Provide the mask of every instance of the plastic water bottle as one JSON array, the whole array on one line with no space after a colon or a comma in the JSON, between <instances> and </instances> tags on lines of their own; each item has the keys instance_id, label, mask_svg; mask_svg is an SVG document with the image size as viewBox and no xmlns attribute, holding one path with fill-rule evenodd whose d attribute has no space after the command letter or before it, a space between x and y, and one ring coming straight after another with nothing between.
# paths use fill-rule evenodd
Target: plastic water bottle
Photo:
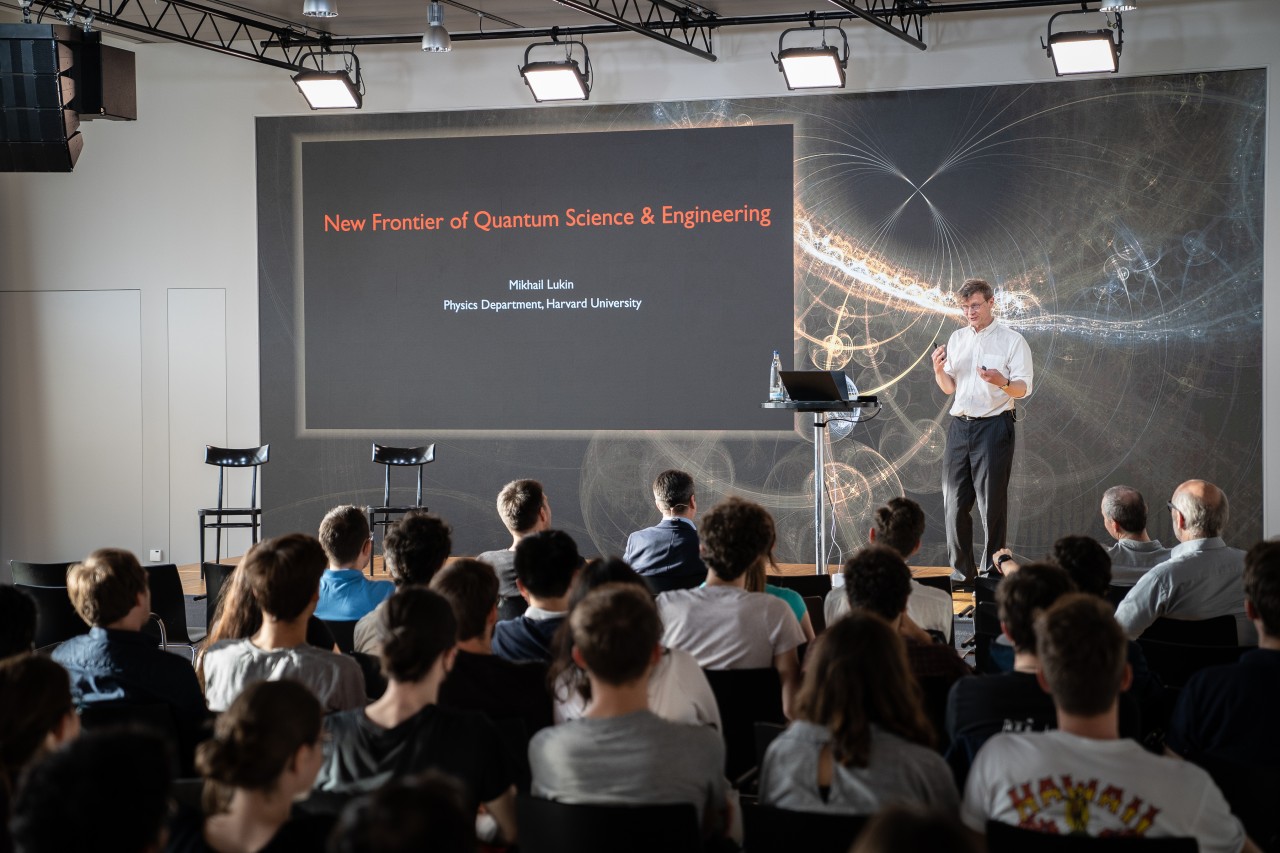
<instances>
[{"instance_id":1,"label":"plastic water bottle","mask_svg":"<svg viewBox=\"0 0 1280 853\"><path fill-rule=\"evenodd\" d=\"M775 349L772 354L772 359L770 371L769 390L769 396L768 398L770 402L783 402L785 397L782 383L780 375L781 369L781 364L779 352Z\"/></svg>"}]
</instances>

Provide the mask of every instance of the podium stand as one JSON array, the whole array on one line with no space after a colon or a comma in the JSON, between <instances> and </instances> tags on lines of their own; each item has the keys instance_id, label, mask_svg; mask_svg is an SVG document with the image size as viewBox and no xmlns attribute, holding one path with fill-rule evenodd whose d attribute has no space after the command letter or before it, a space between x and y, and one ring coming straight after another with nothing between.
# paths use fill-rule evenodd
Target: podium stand
<instances>
[{"instance_id":1,"label":"podium stand","mask_svg":"<svg viewBox=\"0 0 1280 853\"><path fill-rule=\"evenodd\" d=\"M814 481L815 573L821 575L827 572L826 560L827 546L826 527L824 523L825 484L825 445L822 432L827 428L828 415L832 413L864 411L880 408L874 397L855 401L785 401L760 403L761 408L813 413Z\"/></svg>"}]
</instances>

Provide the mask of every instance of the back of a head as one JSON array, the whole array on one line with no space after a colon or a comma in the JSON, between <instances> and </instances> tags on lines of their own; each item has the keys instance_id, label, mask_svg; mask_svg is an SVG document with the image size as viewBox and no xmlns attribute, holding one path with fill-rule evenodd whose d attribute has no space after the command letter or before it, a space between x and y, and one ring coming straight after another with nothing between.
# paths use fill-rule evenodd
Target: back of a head
<instances>
[{"instance_id":1,"label":"back of a head","mask_svg":"<svg viewBox=\"0 0 1280 853\"><path fill-rule=\"evenodd\" d=\"M1262 622L1266 634L1273 638L1280 637L1280 539L1256 543L1245 555L1244 588L1246 599L1251 602Z\"/></svg>"},{"instance_id":2,"label":"back of a head","mask_svg":"<svg viewBox=\"0 0 1280 853\"><path fill-rule=\"evenodd\" d=\"M524 537L515 547L514 567L517 578L530 593L541 598L558 598L565 595L576 571L583 566L583 561L571 536L563 531L555 530L546 530Z\"/></svg>"},{"instance_id":3,"label":"back of a head","mask_svg":"<svg viewBox=\"0 0 1280 853\"><path fill-rule=\"evenodd\" d=\"M1038 612L1050 606L1062 596L1076 591L1075 585L1066 571L1059 566L1047 563L1032 563L1003 578L996 589L996 598L1000 620L1004 625L1017 651L1033 652L1037 649L1034 622Z\"/></svg>"},{"instance_id":4,"label":"back of a head","mask_svg":"<svg viewBox=\"0 0 1280 853\"><path fill-rule=\"evenodd\" d=\"M910 570L899 552L887 546L876 545L864 548L846 560L843 571L845 580L845 592L851 607L869 610L889 621L896 620L906 607L911 588L911 577Z\"/></svg>"},{"instance_id":5,"label":"back of a head","mask_svg":"<svg viewBox=\"0 0 1280 853\"><path fill-rule=\"evenodd\" d=\"M398 585L417 583L428 584L446 561L452 548L451 528L442 518L432 513L411 509L387 532L383 544L384 561L393 581Z\"/></svg>"},{"instance_id":6,"label":"back of a head","mask_svg":"<svg viewBox=\"0 0 1280 853\"><path fill-rule=\"evenodd\" d=\"M1224 492L1213 484L1203 480L1189 480L1180 485L1173 495L1171 502L1183 517L1187 533L1194 538L1211 538L1220 536L1225 528L1229 519L1229 502Z\"/></svg>"},{"instance_id":7,"label":"back of a head","mask_svg":"<svg viewBox=\"0 0 1280 853\"><path fill-rule=\"evenodd\" d=\"M66 853L70 851L93 851L97 853L140 853L156 845L168 814L173 760L167 741L153 732L130 729L105 729L83 735L32 766L24 776L14 803L11 827L16 853Z\"/></svg>"},{"instance_id":8,"label":"back of a head","mask_svg":"<svg viewBox=\"0 0 1280 853\"><path fill-rule=\"evenodd\" d=\"M402 683L417 682L425 678L440 656L456 645L458 629L451 605L443 596L425 587L414 585L400 588L386 601L384 616L387 637L382 646L381 657L383 671L389 679Z\"/></svg>"},{"instance_id":9,"label":"back of a head","mask_svg":"<svg viewBox=\"0 0 1280 853\"><path fill-rule=\"evenodd\" d=\"M590 559L578 573L572 585L568 604L570 611L591 591L606 584L630 584L649 592L649 588L642 577L637 573L623 560L616 557Z\"/></svg>"},{"instance_id":10,"label":"back of a head","mask_svg":"<svg viewBox=\"0 0 1280 853\"><path fill-rule=\"evenodd\" d=\"M652 488L655 502L663 511L678 513L689 509L691 500L694 494L694 482L691 476L685 472L673 469L661 472L655 479Z\"/></svg>"},{"instance_id":11,"label":"back of a head","mask_svg":"<svg viewBox=\"0 0 1280 853\"><path fill-rule=\"evenodd\" d=\"M1114 703L1121 689L1127 658L1127 642L1124 632L1104 600L1084 593L1072 593L1064 596L1039 615L1035 623L1036 646L1039 663L1057 707L1069 713L1084 716L1096 716L1108 710Z\"/></svg>"},{"instance_id":12,"label":"back of a head","mask_svg":"<svg viewBox=\"0 0 1280 853\"><path fill-rule=\"evenodd\" d=\"M500 492L497 499L497 511L506 528L514 533L524 533L530 530L537 524L540 513L545 501L545 494L541 484L537 481L529 479L510 481Z\"/></svg>"},{"instance_id":13,"label":"back of a head","mask_svg":"<svg viewBox=\"0 0 1280 853\"><path fill-rule=\"evenodd\" d=\"M719 503L704 516L699 531L704 562L721 580L731 582L742 576L752 564L768 554L775 542L775 529L772 517L763 506L737 497L730 497Z\"/></svg>"},{"instance_id":14,"label":"back of a head","mask_svg":"<svg viewBox=\"0 0 1280 853\"><path fill-rule=\"evenodd\" d=\"M1138 490L1130 486L1118 485L1107 489L1103 496L1102 513L1123 531L1132 534L1141 534L1146 530L1148 519L1148 509L1144 498Z\"/></svg>"},{"instance_id":15,"label":"back of a head","mask_svg":"<svg viewBox=\"0 0 1280 853\"><path fill-rule=\"evenodd\" d=\"M878 508L874 514L877 544L886 546L896 551L905 559L909 557L920 543L925 530L926 521L924 512L918 503L906 497L895 497L884 506Z\"/></svg>"},{"instance_id":16,"label":"back of a head","mask_svg":"<svg viewBox=\"0 0 1280 853\"><path fill-rule=\"evenodd\" d=\"M968 830L955 815L941 810L899 805L885 808L874 815L860 834L849 853L906 853L910 851L946 851L950 853L978 853L985 848L979 845L975 834Z\"/></svg>"},{"instance_id":17,"label":"back of a head","mask_svg":"<svg viewBox=\"0 0 1280 853\"><path fill-rule=\"evenodd\" d=\"M148 590L147 574L132 553L123 549L105 548L94 551L86 560L71 567L67 575L68 593L77 612L83 620L91 625L102 626L114 623L126 616L136 605L138 595Z\"/></svg>"},{"instance_id":18,"label":"back of a head","mask_svg":"<svg viewBox=\"0 0 1280 853\"><path fill-rule=\"evenodd\" d=\"M73 709L69 677L65 669L50 659L39 655L23 654L0 661L0 791L11 791L18 775L25 766L42 751L46 738Z\"/></svg>"},{"instance_id":19,"label":"back of a head","mask_svg":"<svg viewBox=\"0 0 1280 853\"><path fill-rule=\"evenodd\" d=\"M327 561L324 550L316 539L305 534L293 533L262 541L249 553L237 572L243 572L256 601L263 612L283 621L292 621L301 616L318 592L320 580L326 569Z\"/></svg>"},{"instance_id":20,"label":"back of a head","mask_svg":"<svg viewBox=\"0 0 1280 853\"><path fill-rule=\"evenodd\" d=\"M583 598L568 617L572 639L590 675L605 684L620 685L631 683L645 675L662 634L662 625L652 598L646 590L633 584L611 583L594 589Z\"/></svg>"},{"instance_id":21,"label":"back of a head","mask_svg":"<svg viewBox=\"0 0 1280 853\"><path fill-rule=\"evenodd\" d=\"M319 541L330 565L341 567L349 567L354 565L371 535L368 519L363 509L353 505L342 505L332 509L324 516L319 529Z\"/></svg>"},{"instance_id":22,"label":"back of a head","mask_svg":"<svg viewBox=\"0 0 1280 853\"><path fill-rule=\"evenodd\" d=\"M435 770L420 775L392 779L372 793L353 801L344 810L328 844L328 853L457 853L475 853L476 847L474 817L469 814L466 797L458 781Z\"/></svg>"},{"instance_id":23,"label":"back of a head","mask_svg":"<svg viewBox=\"0 0 1280 853\"><path fill-rule=\"evenodd\" d=\"M923 710L919 687L909 668L904 642L888 622L875 613L856 609L829 627L818 639L806 660L803 682L797 700L797 717L831 730L834 759L845 766L867 767L871 750L870 727L873 723L916 743L932 746L934 735Z\"/></svg>"},{"instance_id":24,"label":"back of a head","mask_svg":"<svg viewBox=\"0 0 1280 853\"><path fill-rule=\"evenodd\" d=\"M442 568L431 580L430 589L444 597L451 606L457 625L457 638L459 642L483 636L488 618L494 607L498 597L499 583L494 568L488 563L470 558L459 558Z\"/></svg>"},{"instance_id":25,"label":"back of a head","mask_svg":"<svg viewBox=\"0 0 1280 853\"><path fill-rule=\"evenodd\" d=\"M206 815L225 810L231 789L239 788L262 792L271 791L300 746L317 743L321 735L323 709L311 690L295 680L284 679L276 681L260 681L249 684L217 719L213 737L198 745L195 766L206 781L204 804Z\"/></svg>"},{"instance_id":26,"label":"back of a head","mask_svg":"<svg viewBox=\"0 0 1280 853\"><path fill-rule=\"evenodd\" d=\"M35 603L29 595L12 585L0 585L0 659L31 651L33 647L36 628L37 613Z\"/></svg>"},{"instance_id":27,"label":"back of a head","mask_svg":"<svg viewBox=\"0 0 1280 853\"><path fill-rule=\"evenodd\" d=\"M1078 590L1085 593L1106 597L1112 578L1112 564L1110 556L1104 547L1092 537L1072 535L1060 538L1053 545L1053 560L1070 575Z\"/></svg>"}]
</instances>

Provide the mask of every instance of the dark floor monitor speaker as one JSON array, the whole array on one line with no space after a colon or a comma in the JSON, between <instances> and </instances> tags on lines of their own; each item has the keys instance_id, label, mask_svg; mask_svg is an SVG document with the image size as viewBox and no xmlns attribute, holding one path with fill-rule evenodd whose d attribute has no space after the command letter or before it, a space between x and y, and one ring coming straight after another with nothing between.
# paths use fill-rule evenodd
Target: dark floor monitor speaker
<instances>
[{"instance_id":1,"label":"dark floor monitor speaker","mask_svg":"<svg viewBox=\"0 0 1280 853\"><path fill-rule=\"evenodd\" d=\"M60 25L24 24L0 24L0 171L72 171L83 145L78 115L71 107L76 88L72 71L76 61L80 35L76 29Z\"/></svg>"}]
</instances>

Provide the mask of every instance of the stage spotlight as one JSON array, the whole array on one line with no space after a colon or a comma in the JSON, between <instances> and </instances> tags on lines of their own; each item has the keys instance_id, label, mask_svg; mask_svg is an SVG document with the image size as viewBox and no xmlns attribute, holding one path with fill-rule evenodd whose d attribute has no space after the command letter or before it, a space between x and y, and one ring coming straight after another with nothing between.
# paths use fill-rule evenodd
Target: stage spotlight
<instances>
[{"instance_id":1,"label":"stage spotlight","mask_svg":"<svg viewBox=\"0 0 1280 853\"><path fill-rule=\"evenodd\" d=\"M337 0L304 0L303 11L303 17L324 18L331 18L338 16L337 5Z\"/></svg>"},{"instance_id":2,"label":"stage spotlight","mask_svg":"<svg viewBox=\"0 0 1280 853\"><path fill-rule=\"evenodd\" d=\"M358 57L352 51L334 52L321 52L311 51L299 58L300 64L310 58L316 66L315 70L306 69L295 75L292 79L313 110L324 109L358 109L362 106L363 88ZM324 67L326 60L339 56L343 57L344 67L340 70L328 70Z\"/></svg>"},{"instance_id":3,"label":"stage spotlight","mask_svg":"<svg viewBox=\"0 0 1280 853\"><path fill-rule=\"evenodd\" d=\"M580 41L561 42L554 39L550 42L532 44L525 51L524 63L520 69L520 73L537 102L573 100L588 100L592 83L590 58L584 43ZM562 60L530 62L530 53L534 48L548 46L564 47L566 57ZM581 49L584 63L580 65L572 56L575 46Z\"/></svg>"},{"instance_id":4,"label":"stage spotlight","mask_svg":"<svg viewBox=\"0 0 1280 853\"><path fill-rule=\"evenodd\" d=\"M1114 27L1100 30L1053 33L1053 21L1061 15L1097 13L1086 8L1055 13L1049 20L1047 45L1042 39L1042 45L1051 59L1057 76L1117 72L1123 43L1123 28L1121 15L1117 12L1114 16Z\"/></svg>"},{"instance_id":5,"label":"stage spotlight","mask_svg":"<svg viewBox=\"0 0 1280 853\"><path fill-rule=\"evenodd\" d=\"M451 38L443 24L443 8L439 0L431 0L429 5L428 26L422 41L422 51L435 53L451 51Z\"/></svg>"},{"instance_id":6,"label":"stage spotlight","mask_svg":"<svg viewBox=\"0 0 1280 853\"><path fill-rule=\"evenodd\" d=\"M847 37L842 29L829 27L811 28L794 28L783 31L779 39L779 48L777 56L772 57L782 73L790 90L817 88L844 88L849 52ZM819 46L783 48L783 42L790 32L822 32L822 41ZM827 45L826 34L828 30L834 30L840 34L844 44L843 57L836 47Z\"/></svg>"}]
</instances>

